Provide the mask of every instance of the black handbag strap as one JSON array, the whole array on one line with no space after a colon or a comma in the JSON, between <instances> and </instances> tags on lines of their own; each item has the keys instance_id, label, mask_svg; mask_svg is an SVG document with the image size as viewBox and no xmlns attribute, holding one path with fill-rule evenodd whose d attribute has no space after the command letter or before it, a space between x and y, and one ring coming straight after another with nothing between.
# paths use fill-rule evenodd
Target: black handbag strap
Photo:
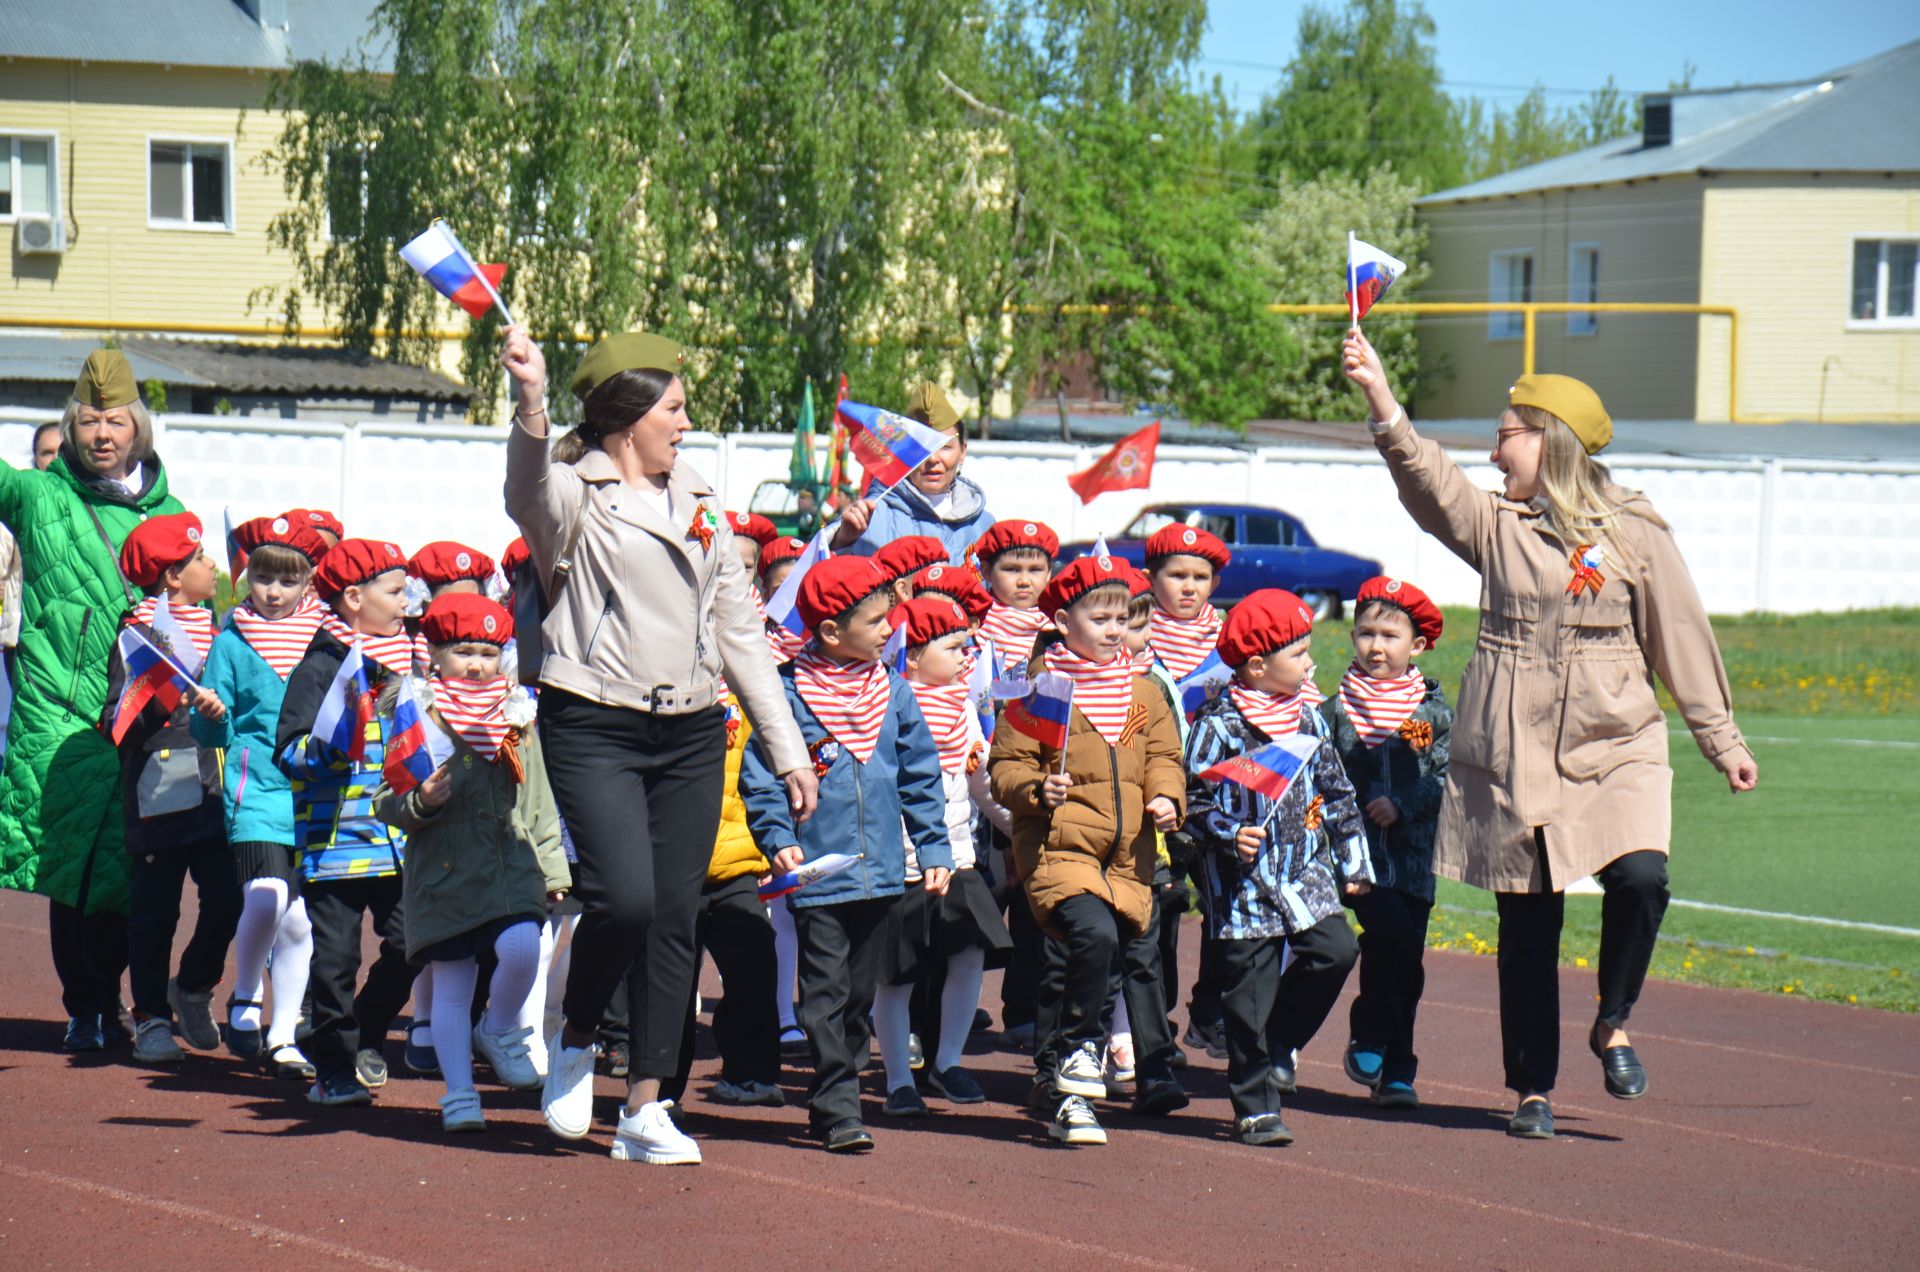
<instances>
[{"instance_id":1,"label":"black handbag strap","mask_svg":"<svg viewBox=\"0 0 1920 1272\"><path fill-rule=\"evenodd\" d=\"M83 500L83 504L102 543L108 552L118 578L122 586L130 611L138 608L140 598L121 566L119 552L114 546L92 504Z\"/></svg>"}]
</instances>

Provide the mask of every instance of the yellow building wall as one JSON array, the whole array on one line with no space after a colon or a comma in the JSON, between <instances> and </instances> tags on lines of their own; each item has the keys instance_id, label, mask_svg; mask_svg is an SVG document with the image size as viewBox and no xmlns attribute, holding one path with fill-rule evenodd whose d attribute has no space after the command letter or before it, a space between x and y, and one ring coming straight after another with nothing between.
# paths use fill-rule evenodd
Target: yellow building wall
<instances>
[{"instance_id":1,"label":"yellow building wall","mask_svg":"<svg viewBox=\"0 0 1920 1272\"><path fill-rule=\"evenodd\" d=\"M1920 233L1920 180L1769 177L1717 179L1705 195L1702 301L1737 306L1741 313L1740 407L1743 417L1819 421L1920 421L1920 328L1872 330L1849 326L1853 238ZM1725 359L1708 343L1725 337L1702 328L1699 400L1703 406L1725 400Z\"/></svg>"},{"instance_id":2,"label":"yellow building wall","mask_svg":"<svg viewBox=\"0 0 1920 1272\"><path fill-rule=\"evenodd\" d=\"M1603 302L1697 302L1701 235L1701 183L1688 177L1422 207L1419 218L1428 228L1432 274L1416 299L1427 301L1490 301L1490 259L1495 252L1530 250L1534 257L1532 300L1569 302L1569 253L1574 244L1596 244L1599 251L1598 299ZM1564 315L1541 315L1537 321L1535 370L1573 375L1593 384L1617 418L1694 419L1698 408L1695 375L1700 329L1726 320L1690 316L1604 313L1593 334L1570 334ZM1419 324L1422 382L1415 408L1424 418L1491 418L1502 408L1511 382L1522 370L1522 340L1490 338L1487 317L1423 317ZM1714 414L1700 417L1725 419L1724 401Z\"/></svg>"}]
</instances>

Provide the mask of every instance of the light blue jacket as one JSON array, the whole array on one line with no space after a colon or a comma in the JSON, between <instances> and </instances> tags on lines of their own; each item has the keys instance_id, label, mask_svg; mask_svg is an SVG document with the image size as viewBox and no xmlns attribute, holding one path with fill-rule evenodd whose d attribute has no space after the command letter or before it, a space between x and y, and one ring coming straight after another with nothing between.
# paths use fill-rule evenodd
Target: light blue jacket
<instances>
[{"instance_id":1,"label":"light blue jacket","mask_svg":"<svg viewBox=\"0 0 1920 1272\"><path fill-rule=\"evenodd\" d=\"M216 635L201 680L229 708L226 717L218 722L192 712L189 725L195 741L202 747L226 749L223 790L228 843L256 842L295 846L294 809L289 779L274 762L277 724L286 685L231 625Z\"/></svg>"},{"instance_id":2,"label":"light blue jacket","mask_svg":"<svg viewBox=\"0 0 1920 1272\"><path fill-rule=\"evenodd\" d=\"M903 481L878 502L862 535L842 551L855 555L871 555L887 544L904 536L923 535L937 538L946 546L951 564L965 564L966 553L975 541L996 523L993 515L986 510L982 488L963 475L956 477L951 490L952 498L945 515L936 512L923 494L909 482ZM880 488L876 481L868 486L867 497L874 497Z\"/></svg>"}]
</instances>

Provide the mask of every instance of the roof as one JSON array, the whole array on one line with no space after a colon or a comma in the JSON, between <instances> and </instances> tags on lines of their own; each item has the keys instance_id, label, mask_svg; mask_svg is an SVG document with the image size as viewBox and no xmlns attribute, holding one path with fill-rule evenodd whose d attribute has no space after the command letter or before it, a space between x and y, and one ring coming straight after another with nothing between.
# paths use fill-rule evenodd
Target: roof
<instances>
[{"instance_id":1,"label":"roof","mask_svg":"<svg viewBox=\"0 0 1920 1272\"><path fill-rule=\"evenodd\" d=\"M409 366L338 348L212 342L124 336L118 341L139 380L235 393L294 397L383 398L468 403L474 395L468 387L433 370ZM0 334L0 381L73 381L88 352L100 345L99 339L45 334Z\"/></svg>"},{"instance_id":2,"label":"roof","mask_svg":"<svg viewBox=\"0 0 1920 1272\"><path fill-rule=\"evenodd\" d=\"M128 0L60 0L53 2L12 4L0 31L0 56L52 60L280 70L302 60L357 62L359 48L370 29L376 0L139 0L139 21L128 22ZM375 69L390 69L390 50L384 45L368 57ZM265 10L269 21L265 25L252 14Z\"/></svg>"},{"instance_id":3,"label":"roof","mask_svg":"<svg viewBox=\"0 0 1920 1272\"><path fill-rule=\"evenodd\" d=\"M69 382L76 380L87 354L101 344L100 340L41 334L0 334L0 381ZM198 387L214 387L212 382L155 359L142 352L126 351L136 379L142 383L155 378L166 383Z\"/></svg>"},{"instance_id":4,"label":"roof","mask_svg":"<svg viewBox=\"0 0 1920 1272\"><path fill-rule=\"evenodd\" d=\"M1919 40L1842 69L1791 83L1646 95L1642 104L1671 99L1673 142L1647 147L1641 134L1617 139L1419 199L1429 205L1676 175L1721 172L1920 172L1920 61Z\"/></svg>"}]
</instances>

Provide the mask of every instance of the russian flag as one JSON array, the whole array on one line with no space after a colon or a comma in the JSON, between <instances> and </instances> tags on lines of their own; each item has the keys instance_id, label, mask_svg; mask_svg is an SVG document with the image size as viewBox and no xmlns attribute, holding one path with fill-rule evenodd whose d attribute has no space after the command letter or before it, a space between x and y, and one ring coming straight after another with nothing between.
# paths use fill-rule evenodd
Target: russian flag
<instances>
[{"instance_id":1,"label":"russian flag","mask_svg":"<svg viewBox=\"0 0 1920 1272\"><path fill-rule=\"evenodd\" d=\"M366 726L374 719L374 695L370 687L360 643L356 640L328 688L315 719L311 735L357 763L365 759Z\"/></svg>"},{"instance_id":2,"label":"russian flag","mask_svg":"<svg viewBox=\"0 0 1920 1272\"><path fill-rule=\"evenodd\" d=\"M1380 249L1357 238L1349 231L1349 260L1347 297L1353 322L1363 318L1374 304L1383 297L1391 285L1407 269L1403 262Z\"/></svg>"},{"instance_id":3,"label":"russian flag","mask_svg":"<svg viewBox=\"0 0 1920 1272\"><path fill-rule=\"evenodd\" d=\"M991 738L995 712L993 688L996 675L998 657L990 640L977 638L974 663L969 678L969 695L977 714L983 736Z\"/></svg>"},{"instance_id":4,"label":"russian flag","mask_svg":"<svg viewBox=\"0 0 1920 1272\"><path fill-rule=\"evenodd\" d=\"M1236 783L1274 800L1278 800L1311 759L1321 740L1311 735L1296 734L1268 744L1255 751L1223 760L1196 775L1203 781Z\"/></svg>"},{"instance_id":5,"label":"russian flag","mask_svg":"<svg viewBox=\"0 0 1920 1272\"><path fill-rule=\"evenodd\" d=\"M1013 702L1006 709L1004 719L1017 731L1057 750L1064 749L1067 744L1073 697L1073 681L1052 672L1044 672L1033 679L1031 694Z\"/></svg>"},{"instance_id":6,"label":"russian flag","mask_svg":"<svg viewBox=\"0 0 1920 1272\"><path fill-rule=\"evenodd\" d=\"M1215 650L1192 672L1176 684L1187 721L1191 723L1202 707L1225 690L1233 678L1233 672Z\"/></svg>"},{"instance_id":7,"label":"russian flag","mask_svg":"<svg viewBox=\"0 0 1920 1272\"><path fill-rule=\"evenodd\" d=\"M155 607L149 626L179 667L191 677L198 677L206 662L191 637L172 614L170 603L163 599Z\"/></svg>"},{"instance_id":8,"label":"russian flag","mask_svg":"<svg viewBox=\"0 0 1920 1272\"><path fill-rule=\"evenodd\" d=\"M936 430L910 418L867 405L849 401L839 404L837 412L849 429L851 449L868 476L887 488L895 485L946 443L946 438Z\"/></svg>"},{"instance_id":9,"label":"russian flag","mask_svg":"<svg viewBox=\"0 0 1920 1272\"><path fill-rule=\"evenodd\" d=\"M383 777L394 792L404 795L420 785L454 754L451 742L421 708L413 690L415 682L411 676L401 681L394 707L391 732L384 755Z\"/></svg>"},{"instance_id":10,"label":"russian flag","mask_svg":"<svg viewBox=\"0 0 1920 1272\"><path fill-rule=\"evenodd\" d=\"M829 876L850 868L862 858L857 854L832 853L804 863L794 871L772 877L757 887L758 898L764 903L777 899Z\"/></svg>"},{"instance_id":11,"label":"russian flag","mask_svg":"<svg viewBox=\"0 0 1920 1272\"><path fill-rule=\"evenodd\" d=\"M883 648L880 661L896 674L903 676L907 673L907 625L902 611L899 624L894 628Z\"/></svg>"},{"instance_id":12,"label":"russian flag","mask_svg":"<svg viewBox=\"0 0 1920 1272\"><path fill-rule=\"evenodd\" d=\"M508 324L514 320L497 293L507 267L503 264L477 265L445 222L435 221L427 230L401 248L402 258L440 294L465 310L476 319L483 317L497 303Z\"/></svg>"},{"instance_id":13,"label":"russian flag","mask_svg":"<svg viewBox=\"0 0 1920 1272\"><path fill-rule=\"evenodd\" d=\"M120 696L113 711L110 735L116 747L149 701L157 701L170 714L178 707L185 693L198 687L192 676L168 653L137 627L130 625L122 629L117 644L125 675Z\"/></svg>"},{"instance_id":14,"label":"russian flag","mask_svg":"<svg viewBox=\"0 0 1920 1272\"><path fill-rule=\"evenodd\" d=\"M806 637L807 629L797 610L797 597L801 582L814 563L832 556L826 541L827 527L822 527L809 543L780 587L766 605L766 616L796 637Z\"/></svg>"}]
</instances>

